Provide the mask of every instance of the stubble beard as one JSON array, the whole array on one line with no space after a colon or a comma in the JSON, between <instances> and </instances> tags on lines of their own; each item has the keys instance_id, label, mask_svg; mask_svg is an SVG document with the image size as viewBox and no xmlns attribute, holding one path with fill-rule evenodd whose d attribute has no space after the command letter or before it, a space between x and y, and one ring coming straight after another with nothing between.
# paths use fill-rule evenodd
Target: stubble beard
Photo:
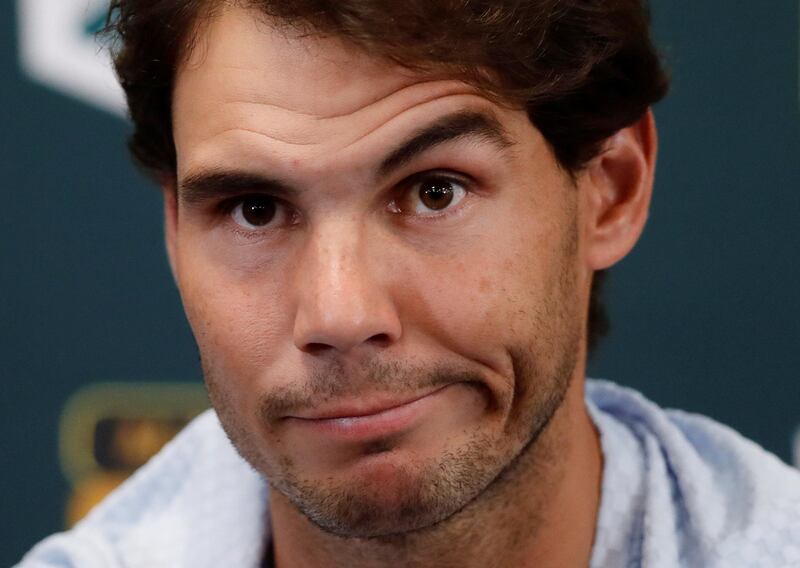
<instances>
[{"instance_id":1,"label":"stubble beard","mask_svg":"<svg viewBox=\"0 0 800 568\"><path fill-rule=\"evenodd\" d=\"M285 495L296 508L317 527L339 537L390 540L416 533L430 531L455 516L512 475L514 470L534 448L564 400L575 365L574 357L563 362L547 386L537 377L525 375L536 371L528 351L516 349L511 358L518 380L532 381L536 399L530 402L529 410L511 431L503 432L505 440L477 431L466 441L426 463L405 463L396 469L391 489L376 485L330 485L306 478L286 459L282 464L282 475L270 482L271 486Z\"/></svg>"},{"instance_id":2,"label":"stubble beard","mask_svg":"<svg viewBox=\"0 0 800 568\"><path fill-rule=\"evenodd\" d=\"M479 500L481 496L499 488L507 480L512 478L522 463L531 466L525 458L532 452L563 402L570 385L576 362L577 344L575 339L574 349L566 348L553 370L544 376L529 348L510 351L517 385L525 385L514 396L532 397L515 421L514 429L503 432L503 439L476 431L465 443L442 454L434 462L422 463L408 462L397 467L392 486L393 494L387 499L386 488L381 486L345 484L305 477L286 455L274 459L264 455L258 433L252 433L242 424L219 381L204 363L204 369L211 399L228 436L241 455L258 471L266 476L271 487L285 496L308 520L326 533L345 538L391 539L418 532L432 530ZM428 382L464 380L463 376L448 377L436 372ZM383 365L381 378L393 378ZM377 450L391 451L391 441ZM415 373L404 373L406 377L419 376ZM382 366L373 364L373 371Z\"/></svg>"}]
</instances>

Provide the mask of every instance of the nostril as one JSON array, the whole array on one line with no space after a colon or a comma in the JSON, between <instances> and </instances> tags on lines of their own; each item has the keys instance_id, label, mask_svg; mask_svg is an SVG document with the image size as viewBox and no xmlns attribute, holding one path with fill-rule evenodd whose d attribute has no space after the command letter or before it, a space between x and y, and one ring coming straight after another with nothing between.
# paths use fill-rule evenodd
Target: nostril
<instances>
[{"instance_id":1,"label":"nostril","mask_svg":"<svg viewBox=\"0 0 800 568\"><path fill-rule=\"evenodd\" d=\"M318 354L327 350L332 349L332 346L328 345L324 343L308 343L305 347L305 351L310 354Z\"/></svg>"},{"instance_id":2,"label":"nostril","mask_svg":"<svg viewBox=\"0 0 800 568\"><path fill-rule=\"evenodd\" d=\"M331 351L346 353L356 348L360 345L374 348L383 349L391 346L395 340L394 336L391 332L379 333L370 335L353 333L346 333L347 329L337 333L324 334L320 333L306 337L307 341L296 342L296 346L303 352L310 355L321 356L327 355Z\"/></svg>"},{"instance_id":3,"label":"nostril","mask_svg":"<svg viewBox=\"0 0 800 568\"><path fill-rule=\"evenodd\" d=\"M381 333L370 337L368 341L371 343L377 344L380 346L388 346L391 342L389 335L385 333Z\"/></svg>"},{"instance_id":4,"label":"nostril","mask_svg":"<svg viewBox=\"0 0 800 568\"><path fill-rule=\"evenodd\" d=\"M303 351L309 354L316 355L324 353L324 352L333 349L337 348L333 345L322 342L312 342L305 344ZM382 333L371 336L366 342L381 347L385 347L391 345L391 340L389 335L385 333Z\"/></svg>"}]
</instances>

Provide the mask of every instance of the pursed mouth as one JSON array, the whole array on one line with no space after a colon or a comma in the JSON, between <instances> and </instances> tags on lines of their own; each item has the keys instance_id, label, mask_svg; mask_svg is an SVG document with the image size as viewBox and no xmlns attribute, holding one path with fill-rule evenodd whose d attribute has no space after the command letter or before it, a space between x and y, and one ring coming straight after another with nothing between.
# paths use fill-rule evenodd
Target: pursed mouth
<instances>
[{"instance_id":1,"label":"pursed mouth","mask_svg":"<svg viewBox=\"0 0 800 568\"><path fill-rule=\"evenodd\" d=\"M340 401L322 408L285 416L284 418L308 421L323 421L346 420L362 418L376 417L397 410L426 398L451 385L444 385L428 391L405 398L390 397L367 397L346 401Z\"/></svg>"}]
</instances>

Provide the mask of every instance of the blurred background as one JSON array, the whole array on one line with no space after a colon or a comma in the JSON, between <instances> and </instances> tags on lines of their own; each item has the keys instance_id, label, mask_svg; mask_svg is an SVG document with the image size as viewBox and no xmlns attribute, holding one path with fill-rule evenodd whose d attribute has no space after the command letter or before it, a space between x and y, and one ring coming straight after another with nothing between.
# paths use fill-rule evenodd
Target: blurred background
<instances>
[{"instance_id":1,"label":"blurred background","mask_svg":"<svg viewBox=\"0 0 800 568\"><path fill-rule=\"evenodd\" d=\"M0 2L0 426L0 503L0 566L12 565L36 540L68 526L207 405L196 353L163 252L159 193L130 165L124 142L129 129L106 59L92 35L103 23L106 0L20 0ZM800 38L800 9L796 0L652 0L655 35L674 77L671 96L656 109L662 145L649 228L634 253L611 271L607 294L613 329L590 364L591 374L635 387L660 404L703 413L730 425L790 463L800 462L800 380Z\"/></svg>"}]
</instances>

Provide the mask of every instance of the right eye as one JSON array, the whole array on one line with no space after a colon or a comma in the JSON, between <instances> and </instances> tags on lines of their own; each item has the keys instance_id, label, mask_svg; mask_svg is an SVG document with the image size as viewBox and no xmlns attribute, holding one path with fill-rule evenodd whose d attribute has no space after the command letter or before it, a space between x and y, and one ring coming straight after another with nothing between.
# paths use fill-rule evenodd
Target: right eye
<instances>
[{"instance_id":1,"label":"right eye","mask_svg":"<svg viewBox=\"0 0 800 568\"><path fill-rule=\"evenodd\" d=\"M240 198L232 209L230 214L233 220L241 227L247 230L254 231L265 227L271 223L278 215L278 205L274 199L264 195L253 195Z\"/></svg>"}]
</instances>

